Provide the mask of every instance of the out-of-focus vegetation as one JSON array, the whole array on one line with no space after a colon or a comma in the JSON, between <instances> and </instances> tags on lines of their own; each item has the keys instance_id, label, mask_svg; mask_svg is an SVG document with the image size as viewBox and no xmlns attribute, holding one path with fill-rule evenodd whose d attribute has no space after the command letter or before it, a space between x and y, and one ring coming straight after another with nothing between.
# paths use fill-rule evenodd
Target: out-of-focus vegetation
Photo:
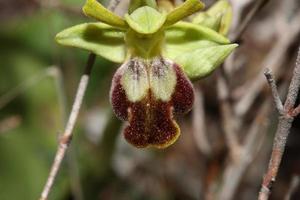
<instances>
[{"instance_id":1,"label":"out-of-focus vegetation","mask_svg":"<svg viewBox=\"0 0 300 200\"><path fill-rule=\"evenodd\" d=\"M54 41L55 34L66 27L87 20L84 16L40 5L34 1L8 1L0 4L1 15L0 42L0 63L1 67L0 74L0 95L12 92L17 86L19 91L17 97L1 106L0 119L0 199L38 199L49 170L57 145L57 140L64 125L64 112L68 113L80 74L83 69L88 55L87 52L60 47ZM72 149L55 185L54 191L51 195L51 199L66 199L70 194L71 182L76 175L72 175L79 173L83 177L82 184L89 191L97 190L101 185L98 180L105 182L106 178L99 178L99 176L108 176L105 161L107 155L103 152L101 157L99 145L95 145L99 139L89 140L85 134L83 123L79 123L73 143ZM110 78L115 69L111 63L98 58L88 90L84 105L97 114L101 114L102 109L106 114L103 121L110 116L110 112L108 98L110 82ZM65 7L70 6L79 9L83 1L63 1ZM63 75L63 83L61 83L58 76L60 71ZM82 111L81 119L85 118L85 111ZM101 123L101 119L93 122L97 124ZM94 193L91 192L91 198L95 198ZM120 122L115 122L118 128ZM98 169L104 169L101 174ZM66 100L66 107L62 102ZM107 149L114 148L110 145ZM82 164L73 164L78 162ZM73 188L77 187L75 183ZM118 133L118 129L114 132Z\"/></svg>"},{"instance_id":2,"label":"out-of-focus vegetation","mask_svg":"<svg viewBox=\"0 0 300 200\"><path fill-rule=\"evenodd\" d=\"M80 13L80 7L84 4L84 0L65 0L60 3L64 6L57 7L54 1L22 0L8 0L0 3L0 96L19 94L8 102L0 101L0 200L38 199L47 177L57 146L57 141L62 130L73 99L79 78L88 57L88 52L57 45L54 40L55 34L65 28L82 22L91 21ZM50 196L52 200L74 199L78 200L107 199L204 199L205 194L209 189L214 190L218 185L209 186L213 182L222 178L221 172L226 163L225 157L228 153L220 123L220 116L216 94L212 88L215 82L214 75L200 83L205 95L207 116L206 120L210 143L213 151L210 156L204 155L198 148L192 133L191 114L179 119L183 130L179 142L165 150L137 149L127 144L119 133L122 125L112 113L108 96L112 76L116 68L114 64L97 57L86 96L74 134L72 143ZM263 10L258 17L264 20L270 20L269 26L262 27L262 20L257 19L253 22L245 36L243 45L238 53L243 55L237 65L246 65L248 70L242 67L234 72L238 75L233 83L241 83L243 78L252 77L258 70L257 65L271 48L275 37L272 31L272 16L280 7L272 4ZM269 133L263 146L264 150L256 160L256 165L250 167L239 187L235 199L255 199L262 176L267 164L272 138ZM293 138L289 145L281 173L274 194L274 199L282 198L282 191L287 191L292 174L299 174L299 119L292 130ZM296 45L288 45L290 50L284 63L292 66L291 59ZM269 132L274 131L275 117L267 116L272 121ZM289 74L280 76L283 83ZM257 111L251 111L250 117L255 115ZM239 133L239 137L243 138L246 133ZM271 32L268 36L262 29ZM263 95L257 98L258 102Z\"/></svg>"}]
</instances>

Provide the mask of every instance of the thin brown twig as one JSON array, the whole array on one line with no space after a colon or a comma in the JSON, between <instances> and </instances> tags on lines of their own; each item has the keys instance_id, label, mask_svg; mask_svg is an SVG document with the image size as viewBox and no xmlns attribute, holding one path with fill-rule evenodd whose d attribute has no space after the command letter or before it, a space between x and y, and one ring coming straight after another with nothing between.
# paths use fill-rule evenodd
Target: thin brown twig
<instances>
[{"instance_id":1,"label":"thin brown twig","mask_svg":"<svg viewBox=\"0 0 300 200\"><path fill-rule=\"evenodd\" d=\"M79 84L73 104L65 129L63 136L60 138L58 148L46 183L43 190L41 194L40 200L47 200L50 192L53 186L54 181L60 168L63 159L70 144L72 138L73 132L75 125L84 96L89 80L96 56L94 53L90 53L83 75L81 77ZM117 7L120 2L119 0L111 0L108 9L114 11Z\"/></svg>"},{"instance_id":2,"label":"thin brown twig","mask_svg":"<svg viewBox=\"0 0 300 200\"><path fill-rule=\"evenodd\" d=\"M83 200L83 193L80 178L78 163L76 159L75 151L74 146L71 146L69 152L66 156L67 163L69 168L68 173L69 171L70 177L69 175L71 187L71 191L73 195L76 200ZM61 126L64 127L67 122L67 112L68 114L67 106L66 93L65 95L64 86L63 75L61 69L57 67L55 71L54 70L53 75L55 75L56 90L58 99L58 103L60 107L61 118L62 120Z\"/></svg>"},{"instance_id":3,"label":"thin brown twig","mask_svg":"<svg viewBox=\"0 0 300 200\"><path fill-rule=\"evenodd\" d=\"M257 133L265 133L261 131L262 129L257 127L263 126L261 125L255 124L262 119L260 116L264 115L264 119L269 112L270 108L267 102L261 106L261 112L265 114L259 114L255 120L253 125L250 129L248 133L244 143L239 145L240 149L240 152L237 156L236 162L229 162L227 167L225 169L223 176L223 182L220 184L222 185L220 191L216 194L217 199L232 199L238 185L242 179L244 173L247 168L255 156L257 152L252 148L257 146L257 142L261 141L261 137L259 140ZM257 1L257 3L249 13L246 19L242 22L242 26L232 38L234 41L238 41L241 36L245 30L251 20L255 15L259 11L263 4L267 3L267 1ZM227 113L227 117L231 117L231 120L223 119L223 121L227 120L227 123L231 121L231 128L229 129L227 124L227 130L232 130L232 131L236 128L241 128L238 126L234 127L234 122L239 121L240 115L236 115L235 110L230 110L231 105L229 100L231 99L227 97L225 108L223 104L223 112ZM222 84L223 90L225 89L226 93L228 93L229 89L228 83L226 83L226 79L223 74L221 82L226 84ZM289 39L295 36L293 33L298 31L296 28L291 35L289 35ZM291 43L287 42L285 37L282 41L286 42L287 45ZM264 126L266 129L267 125ZM224 67L227 69L227 66Z\"/></svg>"},{"instance_id":4,"label":"thin brown twig","mask_svg":"<svg viewBox=\"0 0 300 200\"><path fill-rule=\"evenodd\" d=\"M300 46L299 48L296 63L294 71L288 92L286 101L285 102L283 110L283 113L279 115L279 120L274 140L272 152L267 172L263 179L262 186L258 198L260 200L268 200L270 195L272 186L276 179L279 168L285 148L287 139L289 135L291 126L295 116L290 115L293 113L296 100L299 91L300 85Z\"/></svg>"},{"instance_id":5,"label":"thin brown twig","mask_svg":"<svg viewBox=\"0 0 300 200\"><path fill-rule=\"evenodd\" d=\"M47 181L41 194L40 200L47 200L55 179L60 168L63 159L65 155L72 138L72 135L73 131L78 115L82 102L90 77L91 71L95 61L95 54L91 53L88 60L87 64L85 68L84 73L81 77L80 81L74 101L70 115L67 123L65 129L64 133L61 138L60 138L58 147L53 164L52 165Z\"/></svg>"},{"instance_id":6,"label":"thin brown twig","mask_svg":"<svg viewBox=\"0 0 300 200\"><path fill-rule=\"evenodd\" d=\"M274 102L276 106L277 110L280 114L283 114L283 105L279 95L276 83L270 69L268 68L267 68L264 73L265 76L271 88L272 93Z\"/></svg>"}]
</instances>

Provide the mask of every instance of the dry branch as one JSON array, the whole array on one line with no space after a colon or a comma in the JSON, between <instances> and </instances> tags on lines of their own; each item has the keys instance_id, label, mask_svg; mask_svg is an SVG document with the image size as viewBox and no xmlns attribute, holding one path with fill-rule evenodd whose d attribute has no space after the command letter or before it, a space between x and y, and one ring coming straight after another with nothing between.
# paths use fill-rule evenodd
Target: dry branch
<instances>
[{"instance_id":1,"label":"dry branch","mask_svg":"<svg viewBox=\"0 0 300 200\"><path fill-rule=\"evenodd\" d=\"M263 179L262 187L261 188L258 199L261 200L267 200L271 192L271 188L273 183L275 182L276 178L282 158L285 148L288 136L289 135L291 126L295 116L293 114L295 110L294 106L297 98L300 86L300 47L299 49L295 67L292 79L287 96L283 109L282 113L279 113L279 120L274 140L271 158L269 164L267 172ZM267 79L273 79L270 71L267 71L266 74ZM272 84L275 84L273 80L268 80L269 83L273 83L269 86L272 88ZM278 98L274 96L274 92L273 91L273 98ZM273 101L278 101L278 99L277 99ZM275 93L278 93L277 90ZM278 110L281 108L277 108Z\"/></svg>"},{"instance_id":2,"label":"dry branch","mask_svg":"<svg viewBox=\"0 0 300 200\"><path fill-rule=\"evenodd\" d=\"M283 113L283 105L278 92L277 86L275 82L274 78L270 70L270 69L267 68L265 72L264 73L265 76L271 88L272 93L274 102L276 106L278 113L284 114Z\"/></svg>"},{"instance_id":3,"label":"dry branch","mask_svg":"<svg viewBox=\"0 0 300 200\"><path fill-rule=\"evenodd\" d=\"M63 159L65 155L72 138L72 135L73 131L83 99L88 83L92 68L94 64L95 58L95 54L91 53L88 60L84 73L81 77L80 81L74 101L70 115L67 123L65 129L64 133L61 138L60 138L58 147L53 164L52 165L48 178L41 195L40 200L47 200L55 179L60 168Z\"/></svg>"},{"instance_id":4,"label":"dry branch","mask_svg":"<svg viewBox=\"0 0 300 200\"><path fill-rule=\"evenodd\" d=\"M41 195L40 200L47 200L50 192L53 186L54 181L60 168L62 161L65 156L67 150L72 138L74 128L78 115L86 90L89 80L93 66L95 61L96 55L92 53L90 53L84 72L80 80L79 84L74 101L71 112L68 119L63 136L60 138L58 147L48 178ZM114 11L117 7L121 0L111 0L108 9Z\"/></svg>"}]
</instances>

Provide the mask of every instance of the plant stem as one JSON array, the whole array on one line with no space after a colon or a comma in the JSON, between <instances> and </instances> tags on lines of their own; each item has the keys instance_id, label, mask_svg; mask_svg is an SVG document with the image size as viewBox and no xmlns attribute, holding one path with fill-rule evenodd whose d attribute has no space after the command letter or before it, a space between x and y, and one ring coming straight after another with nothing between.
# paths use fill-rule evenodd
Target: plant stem
<instances>
[{"instance_id":1,"label":"plant stem","mask_svg":"<svg viewBox=\"0 0 300 200\"><path fill-rule=\"evenodd\" d=\"M299 91L300 85L300 47L299 49L295 67L294 72L285 103L283 107L283 111L279 116L279 120L274 140L272 153L267 172L263 179L262 186L259 195L258 200L268 200L271 192L271 188L276 179L276 178L285 148L287 140L290 130L293 121L295 117L295 108L294 108L297 96ZM265 74L267 78L269 84L272 89L274 101L277 102L281 100L277 96L277 90L278 89L274 88L275 81L274 81L270 71L266 71ZM277 105L280 103L276 103L277 111L278 109L280 112L281 106Z\"/></svg>"},{"instance_id":2,"label":"plant stem","mask_svg":"<svg viewBox=\"0 0 300 200\"><path fill-rule=\"evenodd\" d=\"M53 164L52 165L47 181L41 194L40 200L47 200L50 192L53 186L54 181L60 168L63 159L65 155L71 141L74 127L77 119L78 115L82 102L89 80L92 68L94 64L95 60L95 54L91 53L89 56L87 64L85 68L84 73L81 77L80 81L74 101L71 112L69 116L68 121L66 125L64 133L61 138L60 138L58 147Z\"/></svg>"}]
</instances>

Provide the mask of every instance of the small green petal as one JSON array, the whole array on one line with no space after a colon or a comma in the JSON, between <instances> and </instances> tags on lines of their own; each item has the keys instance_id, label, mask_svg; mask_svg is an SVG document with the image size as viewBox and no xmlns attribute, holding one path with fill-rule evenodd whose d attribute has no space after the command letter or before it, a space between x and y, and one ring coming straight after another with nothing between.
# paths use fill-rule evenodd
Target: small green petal
<instances>
[{"instance_id":1,"label":"small green petal","mask_svg":"<svg viewBox=\"0 0 300 200\"><path fill-rule=\"evenodd\" d=\"M92 52L114 62L120 63L124 61L126 54L126 50L124 42L124 33L118 29L108 25L99 22L97 23L86 23L74 26L64 30L56 35L56 40L59 44L69 46L81 48Z\"/></svg>"},{"instance_id":2,"label":"small green petal","mask_svg":"<svg viewBox=\"0 0 300 200\"><path fill-rule=\"evenodd\" d=\"M187 52L175 58L175 62L176 62L180 65L181 65L184 71L190 79L195 80L202 78L208 75L214 71L216 67L218 67L225 59L238 45L236 44L230 44L226 45L218 45L202 48L200 48L196 50Z\"/></svg>"},{"instance_id":3,"label":"small green petal","mask_svg":"<svg viewBox=\"0 0 300 200\"><path fill-rule=\"evenodd\" d=\"M127 27L127 25L125 21L120 17L109 10L107 9L98 2L95 0L87 0L86 3L83 8L83 11L85 14L86 15L102 22L121 29L126 29Z\"/></svg>"},{"instance_id":4,"label":"small green petal","mask_svg":"<svg viewBox=\"0 0 300 200\"><path fill-rule=\"evenodd\" d=\"M200 10L204 8L204 4L199 0L188 0L173 10L169 13L168 13L165 25L168 26L173 24L185 18L186 17L191 15Z\"/></svg>"},{"instance_id":5,"label":"small green petal","mask_svg":"<svg viewBox=\"0 0 300 200\"><path fill-rule=\"evenodd\" d=\"M139 33L144 34L152 34L156 32L161 28L164 23L166 19L166 16L160 13L156 10L148 6L144 6L139 8L129 15L127 14L125 15L125 19L126 21L132 29Z\"/></svg>"}]
</instances>

